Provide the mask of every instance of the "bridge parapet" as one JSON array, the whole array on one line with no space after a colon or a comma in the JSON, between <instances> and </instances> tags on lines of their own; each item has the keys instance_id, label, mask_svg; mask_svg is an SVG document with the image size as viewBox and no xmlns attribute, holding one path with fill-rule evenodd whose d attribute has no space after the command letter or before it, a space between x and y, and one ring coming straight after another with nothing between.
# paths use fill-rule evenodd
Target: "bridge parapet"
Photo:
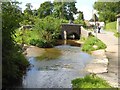
<instances>
[{"instance_id":1,"label":"bridge parapet","mask_svg":"<svg viewBox=\"0 0 120 90\"><path fill-rule=\"evenodd\" d=\"M81 31L81 26L83 25L77 24L68 24L65 23L61 24L62 28L61 33L62 39L67 39L70 34L75 34L75 38L78 39L80 39Z\"/></svg>"}]
</instances>

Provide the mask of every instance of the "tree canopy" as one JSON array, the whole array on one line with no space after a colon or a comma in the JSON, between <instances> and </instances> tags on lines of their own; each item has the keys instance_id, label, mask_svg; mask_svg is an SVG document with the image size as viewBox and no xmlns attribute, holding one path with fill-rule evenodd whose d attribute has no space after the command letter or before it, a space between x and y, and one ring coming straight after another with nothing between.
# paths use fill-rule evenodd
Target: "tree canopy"
<instances>
[{"instance_id":1,"label":"tree canopy","mask_svg":"<svg viewBox=\"0 0 120 90\"><path fill-rule=\"evenodd\" d=\"M47 16L52 14L53 8L53 3L49 2L51 1L47 1L43 3L42 3L39 8L38 11L38 16L41 18L43 18Z\"/></svg>"},{"instance_id":2,"label":"tree canopy","mask_svg":"<svg viewBox=\"0 0 120 90\"><path fill-rule=\"evenodd\" d=\"M98 12L99 16L99 20L102 21L111 22L116 20L116 15L120 13L120 1L118 2L95 2L94 5L94 10L95 8Z\"/></svg>"},{"instance_id":3,"label":"tree canopy","mask_svg":"<svg viewBox=\"0 0 120 90\"><path fill-rule=\"evenodd\" d=\"M64 2L60 1L62 2L56 2L58 1L54 0L54 8L53 15L56 17L69 20L74 20L74 19L73 15L76 14L77 14L77 9L75 5L76 2L75 1L73 2Z\"/></svg>"},{"instance_id":4,"label":"tree canopy","mask_svg":"<svg viewBox=\"0 0 120 90\"><path fill-rule=\"evenodd\" d=\"M34 7L30 4L32 3L27 3L26 5L26 9L24 11L25 14L32 15L33 13L31 8Z\"/></svg>"},{"instance_id":5,"label":"tree canopy","mask_svg":"<svg viewBox=\"0 0 120 90\"><path fill-rule=\"evenodd\" d=\"M60 1L62 2L58 2L55 0L54 1L52 4L50 1L45 2L41 4L38 10L38 16L41 18L43 18L50 15L56 18L63 19L71 20L69 19L73 20L74 20L74 19L73 15L76 14L77 14L77 9L75 5L76 2L75 1L73 2L64 2Z\"/></svg>"},{"instance_id":6,"label":"tree canopy","mask_svg":"<svg viewBox=\"0 0 120 90\"><path fill-rule=\"evenodd\" d=\"M15 41L14 42L13 38L15 31L15 29L19 27L19 23L21 20L21 10L18 6L19 3L17 2L12 2L8 1L10 2L2 2L1 9L2 7L2 73L3 73L2 77L2 81L3 87L7 85L8 84L10 84L16 80L18 80L22 77L22 73L23 71L26 67L28 65L28 61L23 57L19 48Z\"/></svg>"}]
</instances>

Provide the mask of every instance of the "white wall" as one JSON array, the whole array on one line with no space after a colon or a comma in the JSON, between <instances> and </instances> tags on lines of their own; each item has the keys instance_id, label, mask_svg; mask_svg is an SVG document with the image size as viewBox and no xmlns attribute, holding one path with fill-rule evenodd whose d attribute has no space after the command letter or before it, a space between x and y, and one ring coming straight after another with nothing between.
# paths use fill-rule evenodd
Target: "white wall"
<instances>
[{"instance_id":1,"label":"white wall","mask_svg":"<svg viewBox=\"0 0 120 90\"><path fill-rule=\"evenodd\" d=\"M120 17L118 18L117 19L117 31L120 32Z\"/></svg>"},{"instance_id":2,"label":"white wall","mask_svg":"<svg viewBox=\"0 0 120 90\"><path fill-rule=\"evenodd\" d=\"M96 24L99 23L100 25L100 26L104 27L105 23L103 22L96 22ZM92 25L95 25L95 22L88 22Z\"/></svg>"}]
</instances>

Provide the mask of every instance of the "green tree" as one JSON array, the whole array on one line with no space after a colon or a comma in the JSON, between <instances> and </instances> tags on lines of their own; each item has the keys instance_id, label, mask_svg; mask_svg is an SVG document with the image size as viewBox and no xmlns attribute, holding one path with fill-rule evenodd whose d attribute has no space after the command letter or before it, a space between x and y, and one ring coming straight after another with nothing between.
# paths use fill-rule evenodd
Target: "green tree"
<instances>
[{"instance_id":1,"label":"green tree","mask_svg":"<svg viewBox=\"0 0 120 90\"><path fill-rule=\"evenodd\" d=\"M37 10L32 10L33 5L32 7L31 3L27 3L26 5L26 9L25 9L23 14L22 15L22 19L23 19L20 23L21 27L23 25L34 25L35 20L38 14Z\"/></svg>"},{"instance_id":2,"label":"green tree","mask_svg":"<svg viewBox=\"0 0 120 90\"><path fill-rule=\"evenodd\" d=\"M24 13L29 15L33 15L32 9L33 5L32 7L31 3L27 3L26 6L26 10L25 8Z\"/></svg>"},{"instance_id":3,"label":"green tree","mask_svg":"<svg viewBox=\"0 0 120 90\"><path fill-rule=\"evenodd\" d=\"M118 2L95 2L94 5L94 10L95 8L98 12L99 16L99 20L102 21L108 22L112 22L116 20L116 16L119 12L120 14L120 1Z\"/></svg>"},{"instance_id":4,"label":"green tree","mask_svg":"<svg viewBox=\"0 0 120 90\"><path fill-rule=\"evenodd\" d=\"M75 2L68 2L68 6L67 4L68 8L67 10L68 12L68 19L70 20L74 20L74 19L73 15L76 14L77 14L77 8L75 7L75 3L77 2L73 1Z\"/></svg>"},{"instance_id":5,"label":"green tree","mask_svg":"<svg viewBox=\"0 0 120 90\"><path fill-rule=\"evenodd\" d=\"M77 19L82 20L84 20L84 17L83 12L80 11L78 12L79 14Z\"/></svg>"},{"instance_id":6,"label":"green tree","mask_svg":"<svg viewBox=\"0 0 120 90\"><path fill-rule=\"evenodd\" d=\"M53 15L56 19L57 18L61 19L59 18L63 19L67 19L67 14L66 7L67 9L66 4L66 2L58 2L55 0L54 1L53 5L54 3Z\"/></svg>"},{"instance_id":7,"label":"green tree","mask_svg":"<svg viewBox=\"0 0 120 90\"><path fill-rule=\"evenodd\" d=\"M21 53L21 52L18 46L14 40L13 41L13 36L15 32L15 29L19 27L19 23L21 20L21 11L19 7L18 6L19 3L18 2L14 2L8 1L10 2L3 2L1 3L2 13L2 47L3 45L2 50L2 81L3 87L8 86L6 85L11 84L15 81L17 81L22 77L23 73L23 72L26 68L28 64L28 62L23 56Z\"/></svg>"},{"instance_id":8,"label":"green tree","mask_svg":"<svg viewBox=\"0 0 120 90\"><path fill-rule=\"evenodd\" d=\"M52 14L53 8L53 4L49 1L42 3L39 8L38 11L38 16L41 18L43 18Z\"/></svg>"},{"instance_id":9,"label":"green tree","mask_svg":"<svg viewBox=\"0 0 120 90\"><path fill-rule=\"evenodd\" d=\"M59 1L58 0L54 0L53 5L54 3L53 16L58 18L70 20L74 20L74 19L73 15L76 14L77 14L77 9L75 5L76 2L75 1L73 2L64 2L63 0Z\"/></svg>"}]
</instances>

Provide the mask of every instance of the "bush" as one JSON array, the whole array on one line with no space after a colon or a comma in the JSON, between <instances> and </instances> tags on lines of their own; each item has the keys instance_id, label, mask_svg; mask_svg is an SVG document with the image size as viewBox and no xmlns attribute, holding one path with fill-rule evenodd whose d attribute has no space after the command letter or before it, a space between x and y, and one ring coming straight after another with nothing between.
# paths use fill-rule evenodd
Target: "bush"
<instances>
[{"instance_id":1,"label":"bush","mask_svg":"<svg viewBox=\"0 0 120 90\"><path fill-rule=\"evenodd\" d=\"M120 37L120 32L117 32L113 34L115 35L113 36Z\"/></svg>"},{"instance_id":2,"label":"bush","mask_svg":"<svg viewBox=\"0 0 120 90\"><path fill-rule=\"evenodd\" d=\"M17 52L16 50L12 50L10 55L5 55L7 56L3 58L3 62L2 63L3 65L2 72L3 70L2 75L3 73L2 79L3 83L2 81L3 85L3 87L10 85L15 84L15 82L19 82L22 78L23 74L25 74L26 70L26 69L29 65L28 59L27 61L26 59L22 54L21 52Z\"/></svg>"},{"instance_id":3,"label":"bush","mask_svg":"<svg viewBox=\"0 0 120 90\"><path fill-rule=\"evenodd\" d=\"M69 21L64 19L62 19L61 18L60 23L69 23Z\"/></svg>"},{"instance_id":4,"label":"bush","mask_svg":"<svg viewBox=\"0 0 120 90\"><path fill-rule=\"evenodd\" d=\"M30 44L38 47L45 48L49 47L50 48L54 46L54 42L52 41L50 42L43 39L39 40L41 39L35 39L37 40L33 39L30 41Z\"/></svg>"},{"instance_id":5,"label":"bush","mask_svg":"<svg viewBox=\"0 0 120 90\"><path fill-rule=\"evenodd\" d=\"M83 78L79 78L72 80L72 87L75 88L111 88L111 86L104 80L100 78L95 75L88 75Z\"/></svg>"},{"instance_id":6,"label":"bush","mask_svg":"<svg viewBox=\"0 0 120 90\"><path fill-rule=\"evenodd\" d=\"M82 51L84 51L88 52L100 49L105 49L106 47L106 45L100 40L93 36L89 36L82 47ZM92 47L95 45L98 47L96 48Z\"/></svg>"},{"instance_id":7,"label":"bush","mask_svg":"<svg viewBox=\"0 0 120 90\"><path fill-rule=\"evenodd\" d=\"M43 19L39 19L36 23L35 21L36 25L35 23L35 29L39 31L40 33L40 40L36 41L38 42L37 45L37 46L42 47L48 47L49 48L54 46L54 44L55 40L59 37L60 33L60 20L57 19L49 16L48 16Z\"/></svg>"}]
</instances>

